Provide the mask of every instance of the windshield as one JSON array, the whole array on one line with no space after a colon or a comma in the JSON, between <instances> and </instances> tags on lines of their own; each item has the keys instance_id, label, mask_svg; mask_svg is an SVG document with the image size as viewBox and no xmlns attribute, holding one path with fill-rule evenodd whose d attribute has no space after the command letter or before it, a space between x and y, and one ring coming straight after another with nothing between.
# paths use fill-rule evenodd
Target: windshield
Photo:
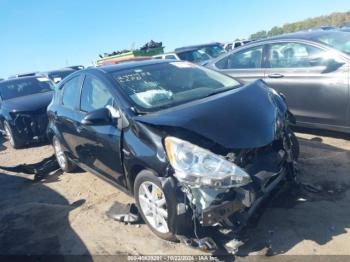
<instances>
[{"instance_id":1,"label":"windshield","mask_svg":"<svg viewBox=\"0 0 350 262\"><path fill-rule=\"evenodd\" d=\"M336 49L349 55L350 55L350 32L332 31L334 32L328 32L324 34L314 37L313 39L317 41L322 42Z\"/></svg>"},{"instance_id":2,"label":"windshield","mask_svg":"<svg viewBox=\"0 0 350 262\"><path fill-rule=\"evenodd\" d=\"M50 80L46 78L39 77L37 78L21 79L21 78L11 81L1 82L0 85L0 95L3 100L6 100L24 96L51 91L55 88L53 84Z\"/></svg>"},{"instance_id":3,"label":"windshield","mask_svg":"<svg viewBox=\"0 0 350 262\"><path fill-rule=\"evenodd\" d=\"M167 108L187 102L206 97L216 93L223 92L239 86L239 82L225 75L188 62L178 62L164 63L142 66L128 70L112 73L113 78L117 81L124 93L128 96L132 103L139 111L146 112L156 111L160 109Z\"/></svg>"},{"instance_id":4,"label":"windshield","mask_svg":"<svg viewBox=\"0 0 350 262\"><path fill-rule=\"evenodd\" d=\"M196 63L202 62L211 59L211 57L206 53L205 49L201 49L197 50L194 50L178 53L178 57L182 60L188 61Z\"/></svg>"},{"instance_id":5,"label":"windshield","mask_svg":"<svg viewBox=\"0 0 350 262\"><path fill-rule=\"evenodd\" d=\"M225 49L222 46L218 45L214 45L206 47L204 49L207 54L212 57L215 58L222 54L223 53L225 53Z\"/></svg>"}]
</instances>

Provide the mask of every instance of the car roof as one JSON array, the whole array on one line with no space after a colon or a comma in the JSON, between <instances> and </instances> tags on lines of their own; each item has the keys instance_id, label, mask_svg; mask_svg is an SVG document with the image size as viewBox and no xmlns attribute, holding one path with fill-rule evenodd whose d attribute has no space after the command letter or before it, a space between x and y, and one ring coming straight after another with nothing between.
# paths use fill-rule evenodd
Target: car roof
<instances>
[{"instance_id":1,"label":"car roof","mask_svg":"<svg viewBox=\"0 0 350 262\"><path fill-rule=\"evenodd\" d=\"M212 43L202 44L196 45L186 46L178 48L177 48L173 51L177 52L181 52L190 51L198 49L205 47L219 45L221 44L218 42L214 42Z\"/></svg>"},{"instance_id":2,"label":"car roof","mask_svg":"<svg viewBox=\"0 0 350 262\"><path fill-rule=\"evenodd\" d=\"M136 67L140 67L145 66L156 64L169 63L167 62L172 61L174 62L176 60L158 59L153 59L149 60L137 61L126 62L118 64L112 65L106 65L94 68L86 69L88 70L92 70L97 69L106 73L119 71L131 69Z\"/></svg>"},{"instance_id":3,"label":"car roof","mask_svg":"<svg viewBox=\"0 0 350 262\"><path fill-rule=\"evenodd\" d=\"M70 68L63 68L61 69L54 70L39 72L38 74L42 73L46 73L48 74L52 73L67 72L73 72L77 71L77 70Z\"/></svg>"},{"instance_id":4,"label":"car roof","mask_svg":"<svg viewBox=\"0 0 350 262\"><path fill-rule=\"evenodd\" d=\"M253 44L256 44L262 42L276 40L290 40L294 39L309 40L318 42L316 39L321 36L325 35L334 34L342 34L347 33L336 29L332 30L326 30L318 29L320 30L315 30L307 31L309 30L295 32L293 33L289 33L271 37L266 38L253 41L245 45L246 46Z\"/></svg>"}]
</instances>

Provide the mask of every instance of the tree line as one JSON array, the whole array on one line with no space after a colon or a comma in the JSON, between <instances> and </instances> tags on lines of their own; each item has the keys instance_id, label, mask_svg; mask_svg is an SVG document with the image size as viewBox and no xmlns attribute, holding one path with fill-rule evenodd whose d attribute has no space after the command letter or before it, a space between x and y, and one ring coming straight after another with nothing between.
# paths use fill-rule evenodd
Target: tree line
<instances>
[{"instance_id":1,"label":"tree line","mask_svg":"<svg viewBox=\"0 0 350 262\"><path fill-rule=\"evenodd\" d=\"M350 23L350 11L346 12L337 12L326 16L322 16L311 18L306 19L298 22L291 23L287 23L280 27L276 26L267 31L265 30L259 31L250 35L249 39L259 39L282 34L296 32L296 31L305 30L318 27L327 25L328 26L339 26Z\"/></svg>"}]
</instances>

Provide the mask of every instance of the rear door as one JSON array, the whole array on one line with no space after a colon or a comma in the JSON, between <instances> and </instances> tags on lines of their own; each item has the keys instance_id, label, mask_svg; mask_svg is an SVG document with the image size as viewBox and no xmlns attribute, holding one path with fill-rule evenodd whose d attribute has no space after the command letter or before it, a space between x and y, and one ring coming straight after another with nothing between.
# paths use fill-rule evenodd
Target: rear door
<instances>
[{"instance_id":1,"label":"rear door","mask_svg":"<svg viewBox=\"0 0 350 262\"><path fill-rule=\"evenodd\" d=\"M101 76L90 74L86 74L83 85L80 98L79 115L79 121L76 126L76 131L79 137L79 145L77 149L77 153L80 161L92 169L105 176L114 179L121 185L125 187L125 182L123 174L123 170L121 160L121 130L117 127L117 123L114 125L85 125L81 124L82 119L86 116L87 113L109 106L118 107L114 98L113 87Z\"/></svg>"},{"instance_id":2,"label":"rear door","mask_svg":"<svg viewBox=\"0 0 350 262\"><path fill-rule=\"evenodd\" d=\"M226 56L220 60L215 63L215 69L225 74L227 74L240 80L246 83L251 82L255 80L264 78L265 71L262 65L264 64L264 57L265 49L264 45L257 46L246 48L240 51L234 52Z\"/></svg>"},{"instance_id":3,"label":"rear door","mask_svg":"<svg viewBox=\"0 0 350 262\"><path fill-rule=\"evenodd\" d=\"M79 105L79 96L83 78L83 74L78 74L71 78L66 82L64 83L59 92L59 109L54 109L53 115L54 113L55 124L61 135L61 141L66 148L68 149L67 153L71 159L78 160L77 153L76 149L78 145L79 138L76 133L76 124L79 120L79 116L77 114L77 109Z\"/></svg>"},{"instance_id":4,"label":"rear door","mask_svg":"<svg viewBox=\"0 0 350 262\"><path fill-rule=\"evenodd\" d=\"M304 123L343 126L347 125L348 89L348 64L341 58L335 56L327 50L309 43L293 41L288 42L279 42L270 44L268 50L268 56L266 74L265 80L269 86L285 95L289 107L299 123Z\"/></svg>"}]
</instances>

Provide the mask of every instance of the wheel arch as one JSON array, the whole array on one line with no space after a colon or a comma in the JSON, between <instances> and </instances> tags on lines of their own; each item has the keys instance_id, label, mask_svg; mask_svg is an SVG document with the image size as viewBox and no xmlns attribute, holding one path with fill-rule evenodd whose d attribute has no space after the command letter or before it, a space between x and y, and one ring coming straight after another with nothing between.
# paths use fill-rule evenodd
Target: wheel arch
<instances>
[{"instance_id":1,"label":"wheel arch","mask_svg":"<svg viewBox=\"0 0 350 262\"><path fill-rule=\"evenodd\" d=\"M136 164L130 168L130 169L127 173L128 186L131 193L134 194L134 186L137 176L143 171L148 171L154 175L155 177L159 177L159 176L156 171L153 170L146 166L139 163L140 164Z\"/></svg>"}]
</instances>

